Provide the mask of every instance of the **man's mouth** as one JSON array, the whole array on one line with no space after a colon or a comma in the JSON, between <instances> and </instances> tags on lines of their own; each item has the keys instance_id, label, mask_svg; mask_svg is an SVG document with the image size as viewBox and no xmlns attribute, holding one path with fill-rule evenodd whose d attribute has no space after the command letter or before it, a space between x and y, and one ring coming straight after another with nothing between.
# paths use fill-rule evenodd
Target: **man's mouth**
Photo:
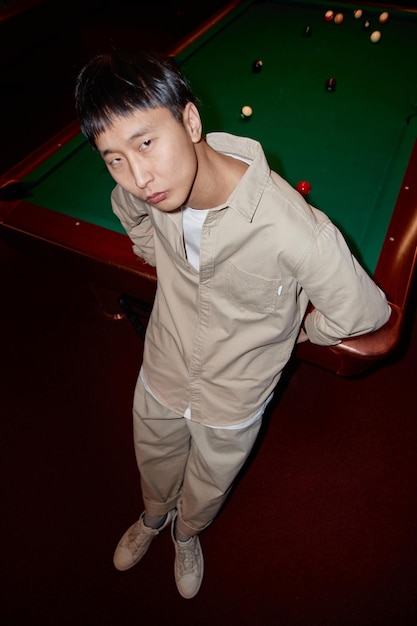
<instances>
[{"instance_id":1,"label":"man's mouth","mask_svg":"<svg viewBox=\"0 0 417 626\"><path fill-rule=\"evenodd\" d=\"M167 196L167 192L159 192L151 195L147 197L147 202L151 204L155 205L165 200Z\"/></svg>"}]
</instances>

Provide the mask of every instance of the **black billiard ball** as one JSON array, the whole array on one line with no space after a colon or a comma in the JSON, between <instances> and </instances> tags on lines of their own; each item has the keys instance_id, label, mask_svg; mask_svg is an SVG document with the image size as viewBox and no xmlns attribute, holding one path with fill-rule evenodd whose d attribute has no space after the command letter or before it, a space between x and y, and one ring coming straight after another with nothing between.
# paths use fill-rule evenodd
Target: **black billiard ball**
<instances>
[{"instance_id":1,"label":"black billiard ball","mask_svg":"<svg viewBox=\"0 0 417 626\"><path fill-rule=\"evenodd\" d=\"M311 26L306 26L304 29L303 33L303 37L307 38L311 36Z\"/></svg>"},{"instance_id":2,"label":"black billiard ball","mask_svg":"<svg viewBox=\"0 0 417 626\"><path fill-rule=\"evenodd\" d=\"M255 73L260 73L263 67L263 61L259 59L256 60L252 62L252 71Z\"/></svg>"},{"instance_id":3,"label":"black billiard ball","mask_svg":"<svg viewBox=\"0 0 417 626\"><path fill-rule=\"evenodd\" d=\"M367 19L363 21L362 25L362 29L366 31L370 30L371 26L371 22Z\"/></svg>"},{"instance_id":4,"label":"black billiard ball","mask_svg":"<svg viewBox=\"0 0 417 626\"><path fill-rule=\"evenodd\" d=\"M327 91L333 92L336 88L336 79L332 77L330 78L328 78L325 85Z\"/></svg>"}]
</instances>

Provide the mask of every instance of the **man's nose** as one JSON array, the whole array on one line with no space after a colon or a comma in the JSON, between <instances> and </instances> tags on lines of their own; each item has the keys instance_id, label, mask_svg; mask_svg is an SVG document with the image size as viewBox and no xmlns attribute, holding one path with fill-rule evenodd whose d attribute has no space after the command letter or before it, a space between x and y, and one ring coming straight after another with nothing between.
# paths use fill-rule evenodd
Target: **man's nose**
<instances>
[{"instance_id":1,"label":"man's nose","mask_svg":"<svg viewBox=\"0 0 417 626\"><path fill-rule=\"evenodd\" d=\"M144 165L135 164L132 169L133 174L135 182L137 187L144 190L152 179L152 175L148 168L143 166Z\"/></svg>"}]
</instances>

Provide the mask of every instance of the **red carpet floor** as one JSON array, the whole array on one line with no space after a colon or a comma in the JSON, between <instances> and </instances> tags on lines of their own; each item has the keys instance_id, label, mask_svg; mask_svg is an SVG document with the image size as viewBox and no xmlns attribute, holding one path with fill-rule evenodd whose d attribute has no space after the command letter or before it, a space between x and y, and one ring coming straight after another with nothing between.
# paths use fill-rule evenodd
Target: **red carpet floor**
<instances>
[{"instance_id":1,"label":"red carpet floor","mask_svg":"<svg viewBox=\"0 0 417 626\"><path fill-rule=\"evenodd\" d=\"M177 593L173 576L173 548L168 532L160 536L138 567L121 574L112 567L112 554L119 537L141 512L140 492L132 445L130 403L141 356L141 342L128 321L111 322L103 316L89 287L47 266L1 246L2 287L1 424L2 535L0 623L6 626L129 626L180 623L190 626L220 625L345 626L415 626L417 622L417 412L416 385L417 328L415 323L399 358L359 380L344 379L306 364L293 364L274 403L256 453L220 517L201 537L207 566L202 589L196 599L185 601Z\"/></svg>"}]
</instances>

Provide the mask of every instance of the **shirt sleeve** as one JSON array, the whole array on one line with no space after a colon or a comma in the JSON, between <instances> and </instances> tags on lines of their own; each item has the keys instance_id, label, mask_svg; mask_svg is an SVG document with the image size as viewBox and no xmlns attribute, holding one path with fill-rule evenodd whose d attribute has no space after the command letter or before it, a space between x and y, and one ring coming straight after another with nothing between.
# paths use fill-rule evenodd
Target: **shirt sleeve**
<instances>
[{"instance_id":1,"label":"shirt sleeve","mask_svg":"<svg viewBox=\"0 0 417 626\"><path fill-rule=\"evenodd\" d=\"M117 184L112 193L111 198L112 207L113 211L120 221L130 238L133 244L133 250L136 255L142 258L150 265L155 266L154 231L152 223L144 204Z\"/></svg>"},{"instance_id":2,"label":"shirt sleeve","mask_svg":"<svg viewBox=\"0 0 417 626\"><path fill-rule=\"evenodd\" d=\"M335 345L344 339L375 331L388 321L391 311L385 295L355 258L337 227L328 219L320 224L317 232L299 267L299 280L306 292L314 308L307 316L304 323L305 329L311 342L320 345Z\"/></svg>"}]
</instances>

